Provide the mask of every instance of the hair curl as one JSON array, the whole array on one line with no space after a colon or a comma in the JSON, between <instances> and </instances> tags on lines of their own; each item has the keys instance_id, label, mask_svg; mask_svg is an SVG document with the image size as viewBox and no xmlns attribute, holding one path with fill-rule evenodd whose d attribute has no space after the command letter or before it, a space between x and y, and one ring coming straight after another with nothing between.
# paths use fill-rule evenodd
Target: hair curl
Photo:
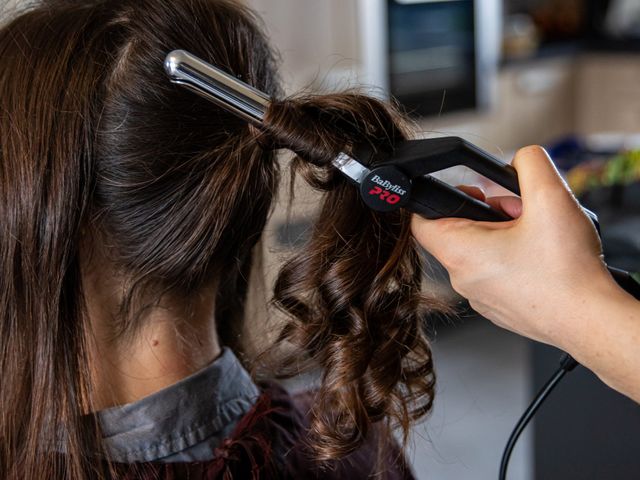
<instances>
[{"instance_id":1,"label":"hair curl","mask_svg":"<svg viewBox=\"0 0 640 480\"><path fill-rule=\"evenodd\" d=\"M290 318L280 335L280 342L289 342L305 351L309 363L319 365L323 372L313 416L312 431L313 446L319 460L328 460L351 453L364 441L372 424L385 420L388 427L401 427L406 441L410 424L430 410L433 402L435 377L431 352L425 332L425 312L447 312L447 305L422 295L422 259L410 233L410 212L376 213L364 204L358 192L330 163L341 150L355 155L364 150L375 160L409 135L406 121L393 106L355 92L329 95L301 97L273 103L265 118L267 136L275 146L286 146L298 154L291 167L316 188L326 192L308 243L282 269L275 284L274 303ZM288 374L294 375L302 369L298 351L293 350L281 363L290 366Z\"/></svg>"}]
</instances>

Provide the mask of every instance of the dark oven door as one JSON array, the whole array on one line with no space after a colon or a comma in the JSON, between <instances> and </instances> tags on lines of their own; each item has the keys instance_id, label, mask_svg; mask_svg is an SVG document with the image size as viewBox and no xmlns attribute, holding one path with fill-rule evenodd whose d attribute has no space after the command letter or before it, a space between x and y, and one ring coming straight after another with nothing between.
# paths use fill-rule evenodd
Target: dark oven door
<instances>
[{"instance_id":1,"label":"dark oven door","mask_svg":"<svg viewBox=\"0 0 640 480\"><path fill-rule=\"evenodd\" d=\"M475 12L474 0L388 0L388 26L389 82L390 92L411 114L425 116L465 109L475 109L478 103Z\"/></svg>"}]
</instances>

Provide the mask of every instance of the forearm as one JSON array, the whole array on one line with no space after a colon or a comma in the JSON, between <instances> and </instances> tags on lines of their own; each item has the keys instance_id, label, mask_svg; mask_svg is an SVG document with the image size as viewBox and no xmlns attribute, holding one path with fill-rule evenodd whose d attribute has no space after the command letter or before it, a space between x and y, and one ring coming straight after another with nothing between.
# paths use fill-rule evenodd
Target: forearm
<instances>
[{"instance_id":1,"label":"forearm","mask_svg":"<svg viewBox=\"0 0 640 480\"><path fill-rule=\"evenodd\" d=\"M596 374L606 384L640 403L640 303L616 285L606 285L591 288L586 298L576 300L576 304L566 323L567 328L557 342L558 346L572 355L576 360Z\"/></svg>"}]
</instances>

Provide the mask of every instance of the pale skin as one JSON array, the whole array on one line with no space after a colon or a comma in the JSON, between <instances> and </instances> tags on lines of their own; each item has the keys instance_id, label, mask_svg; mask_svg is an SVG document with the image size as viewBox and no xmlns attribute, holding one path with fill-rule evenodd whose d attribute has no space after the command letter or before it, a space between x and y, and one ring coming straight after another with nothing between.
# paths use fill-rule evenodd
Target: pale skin
<instances>
[{"instance_id":1,"label":"pale skin","mask_svg":"<svg viewBox=\"0 0 640 480\"><path fill-rule=\"evenodd\" d=\"M472 308L499 326L535 340L555 346L571 354L577 361L597 374L605 383L640 403L640 303L618 286L608 272L601 255L601 245L594 227L558 173L545 150L537 145L518 150L513 163L518 173L522 197L490 197L487 202L509 214L515 220L499 223L479 222L463 219L426 220L418 216L413 217L412 228L416 240L443 264L450 274L453 288L470 302ZM460 187L479 199L485 199L482 191L473 187Z\"/></svg>"},{"instance_id":2,"label":"pale skin","mask_svg":"<svg viewBox=\"0 0 640 480\"><path fill-rule=\"evenodd\" d=\"M145 309L140 321L142 326L134 335L118 337L114 334L114 320L123 296L123 283L104 258L93 255L91 261L82 262L83 286L91 328L91 335L89 340L93 391L90 409L94 411L134 402L159 391L179 381L203 368L219 356L221 351L216 332L214 316L214 286L203 289L197 298L187 300L165 296L152 308Z\"/></svg>"}]
</instances>

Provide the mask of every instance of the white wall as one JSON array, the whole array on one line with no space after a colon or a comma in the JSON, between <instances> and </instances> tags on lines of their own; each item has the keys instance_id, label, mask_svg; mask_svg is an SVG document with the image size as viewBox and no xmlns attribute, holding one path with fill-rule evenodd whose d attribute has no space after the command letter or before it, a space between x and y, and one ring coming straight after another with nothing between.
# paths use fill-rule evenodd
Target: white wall
<instances>
[{"instance_id":1,"label":"white wall","mask_svg":"<svg viewBox=\"0 0 640 480\"><path fill-rule=\"evenodd\" d=\"M246 0L247 4L254 8L264 20L273 45L280 51L283 61L281 72L288 90L293 91L310 86L314 88L322 87L323 82L333 83L333 79L327 79L327 75L337 77L352 69L358 60L357 0Z\"/></svg>"},{"instance_id":2,"label":"white wall","mask_svg":"<svg viewBox=\"0 0 640 480\"><path fill-rule=\"evenodd\" d=\"M0 25L6 21L10 17L12 12L16 9L17 6L25 4L27 0L0 0Z\"/></svg>"}]
</instances>

